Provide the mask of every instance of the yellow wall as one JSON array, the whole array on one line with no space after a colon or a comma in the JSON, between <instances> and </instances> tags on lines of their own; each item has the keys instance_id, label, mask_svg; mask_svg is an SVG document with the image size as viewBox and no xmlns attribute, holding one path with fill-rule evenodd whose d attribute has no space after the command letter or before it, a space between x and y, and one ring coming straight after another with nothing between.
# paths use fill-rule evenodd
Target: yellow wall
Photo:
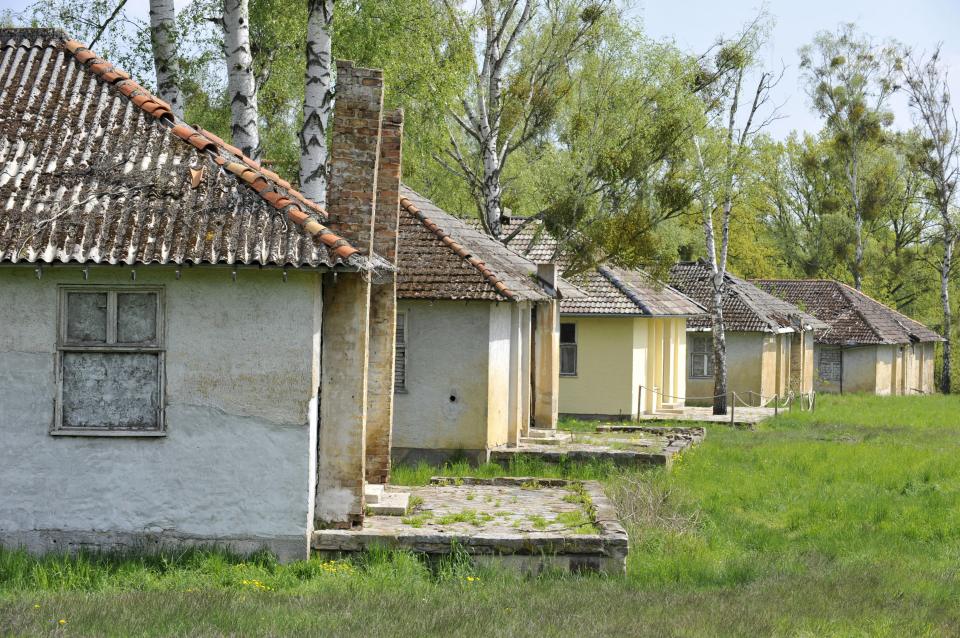
<instances>
[{"instance_id":1,"label":"yellow wall","mask_svg":"<svg viewBox=\"0 0 960 638\"><path fill-rule=\"evenodd\" d=\"M740 401L758 405L761 395L766 402L775 395L785 396L794 387L791 383L792 376L791 363L793 333L776 334L755 332L728 332L726 336L727 346L728 392L736 392ZM688 378L686 382L687 405L710 405L714 391L714 377ZM802 392L809 392L813 385L814 354L812 333L808 332L803 334L801 364L806 367L801 370ZM710 332L693 334L709 336Z\"/></svg>"},{"instance_id":2,"label":"yellow wall","mask_svg":"<svg viewBox=\"0 0 960 638\"><path fill-rule=\"evenodd\" d=\"M563 315L560 323L574 323L577 327L578 362L577 376L560 376L560 412L564 414L617 416L635 416L640 408L644 412L654 411L664 403L683 403L669 397L685 395L686 375L686 318L590 317ZM641 391L640 387L657 388L658 394L648 389Z\"/></svg>"},{"instance_id":3,"label":"yellow wall","mask_svg":"<svg viewBox=\"0 0 960 638\"><path fill-rule=\"evenodd\" d=\"M924 393L934 393L934 343L919 343L908 345L878 345L843 348L842 353L842 387L828 387L818 382L817 390L821 392L872 393L879 395L890 395Z\"/></svg>"},{"instance_id":4,"label":"yellow wall","mask_svg":"<svg viewBox=\"0 0 960 638\"><path fill-rule=\"evenodd\" d=\"M577 376L560 376L559 411L566 414L602 414L606 415L629 414L635 410L632 403L635 368L634 343L634 318L561 316L561 324L574 323L576 327L577 349Z\"/></svg>"}]
</instances>

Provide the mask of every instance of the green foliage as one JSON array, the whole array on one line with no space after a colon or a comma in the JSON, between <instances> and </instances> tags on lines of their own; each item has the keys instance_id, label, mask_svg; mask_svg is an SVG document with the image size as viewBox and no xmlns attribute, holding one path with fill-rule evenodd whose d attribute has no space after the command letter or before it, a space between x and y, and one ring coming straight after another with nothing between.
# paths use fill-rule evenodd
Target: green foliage
<instances>
[{"instance_id":1,"label":"green foliage","mask_svg":"<svg viewBox=\"0 0 960 638\"><path fill-rule=\"evenodd\" d=\"M792 411L750 432L709 425L708 437L670 471L612 472L605 483L628 519L631 546L626 577L573 576L551 573L528 577L493 567L479 568L462 550L436 564L409 553L376 548L346 560L319 558L279 565L267 555L241 557L207 549L162 555L125 554L33 557L16 550L0 550L0 633L7 635L244 635L381 633L385 634L542 636L565 635L838 635L849 636L956 635L960 629L960 581L956 568L960 538L960 468L955 461L960 443L960 398L879 396L821 396L815 413Z\"/></svg>"}]
</instances>

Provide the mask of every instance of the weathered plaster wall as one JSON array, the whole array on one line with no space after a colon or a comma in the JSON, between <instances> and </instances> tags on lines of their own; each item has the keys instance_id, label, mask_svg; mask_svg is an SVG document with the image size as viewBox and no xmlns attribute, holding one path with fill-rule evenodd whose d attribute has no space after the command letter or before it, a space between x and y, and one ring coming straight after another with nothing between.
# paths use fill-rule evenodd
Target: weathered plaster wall
<instances>
[{"instance_id":1,"label":"weathered plaster wall","mask_svg":"<svg viewBox=\"0 0 960 638\"><path fill-rule=\"evenodd\" d=\"M842 389L843 393L866 392L880 395L925 393L934 393L934 343L926 343L907 346L889 345L864 346L842 349L843 373L843 384ZM817 378L816 388L818 392L841 392L839 384L828 384ZM824 346L816 345L817 366L824 350Z\"/></svg>"},{"instance_id":2,"label":"weathered plaster wall","mask_svg":"<svg viewBox=\"0 0 960 638\"><path fill-rule=\"evenodd\" d=\"M306 556L312 504L311 484L315 450L316 391L319 377L319 278L316 274L291 271L285 284L279 271L240 269L235 283L228 268L185 268L180 282L170 268L138 268L136 284L164 286L166 330L166 436L158 438L54 437L49 434L54 409L57 284L83 285L80 268L45 268L39 282L32 268L0 267L0 399L0 539L7 544L24 544L36 551L105 540L127 543L143 538L221 541L246 550L265 544L285 558ZM132 285L128 268L90 268L89 284Z\"/></svg>"},{"instance_id":3,"label":"weathered plaster wall","mask_svg":"<svg viewBox=\"0 0 960 638\"><path fill-rule=\"evenodd\" d=\"M632 405L632 388L635 379L634 318L561 316L561 323L574 323L577 327L577 376L560 376L559 411L563 414L598 414L607 415L630 414L636 409Z\"/></svg>"},{"instance_id":4,"label":"weathered plaster wall","mask_svg":"<svg viewBox=\"0 0 960 638\"><path fill-rule=\"evenodd\" d=\"M892 353L888 347L878 346L865 346L843 349L843 369L842 392L847 393L865 392L870 393L888 394L890 385L889 376L889 369L892 365ZM877 386L878 379L885 381L885 385Z\"/></svg>"},{"instance_id":5,"label":"weathered plaster wall","mask_svg":"<svg viewBox=\"0 0 960 638\"><path fill-rule=\"evenodd\" d=\"M735 391L745 401L747 401L748 391L761 392L761 380L764 375L775 377L775 358L764 358L764 340L771 335L757 332L726 332L728 372L728 391ZM714 393L714 380L712 376L708 377L692 378L688 376L686 383L687 405L710 405L713 399L704 399L699 397L711 397Z\"/></svg>"},{"instance_id":6,"label":"weathered plaster wall","mask_svg":"<svg viewBox=\"0 0 960 638\"><path fill-rule=\"evenodd\" d=\"M395 456L402 456L408 450L478 451L486 448L490 342L491 302L476 302L400 300L397 311L406 313L407 329L406 368L406 391L395 396L393 443Z\"/></svg>"},{"instance_id":7,"label":"weathered plaster wall","mask_svg":"<svg viewBox=\"0 0 960 638\"><path fill-rule=\"evenodd\" d=\"M509 424L511 352L511 315L515 305L511 303L489 304L490 315L489 326L489 340L487 396L488 403L486 447L504 445L508 442Z\"/></svg>"}]
</instances>

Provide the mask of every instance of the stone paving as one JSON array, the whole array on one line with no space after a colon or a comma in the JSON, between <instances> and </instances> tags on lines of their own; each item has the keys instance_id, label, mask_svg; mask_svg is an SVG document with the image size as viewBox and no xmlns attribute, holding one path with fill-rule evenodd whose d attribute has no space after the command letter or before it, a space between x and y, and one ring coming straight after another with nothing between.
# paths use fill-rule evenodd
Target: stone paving
<instances>
[{"instance_id":1,"label":"stone paving","mask_svg":"<svg viewBox=\"0 0 960 638\"><path fill-rule=\"evenodd\" d=\"M405 516L367 516L361 529L347 530L321 530L314 532L312 545L315 550L327 553L357 552L373 545L407 549L434 555L448 554L455 544L477 558L492 558L509 563L526 572L538 572L549 566L574 571L598 571L608 573L622 573L625 568L627 537L614 508L597 482L534 478L507 478L487 479L435 477L429 486L408 488L390 486L387 490L402 490L411 492L411 511Z\"/></svg>"},{"instance_id":2,"label":"stone paving","mask_svg":"<svg viewBox=\"0 0 960 638\"><path fill-rule=\"evenodd\" d=\"M534 444L524 443L515 447L501 446L490 451L490 460L508 467L515 456L531 457L548 462L587 462L595 460L609 461L620 466L652 465L669 467L676 455L703 440L706 431L701 427L659 427L636 425L606 424L597 427L597 432L574 432L571 441L549 444Z\"/></svg>"}]
</instances>

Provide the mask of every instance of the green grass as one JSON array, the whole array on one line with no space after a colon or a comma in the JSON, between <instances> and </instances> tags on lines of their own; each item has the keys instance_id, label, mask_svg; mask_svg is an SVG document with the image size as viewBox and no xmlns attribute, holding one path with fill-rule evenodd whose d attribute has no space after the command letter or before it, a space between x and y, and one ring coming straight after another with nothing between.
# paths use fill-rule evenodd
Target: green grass
<instances>
[{"instance_id":1,"label":"green grass","mask_svg":"<svg viewBox=\"0 0 960 638\"><path fill-rule=\"evenodd\" d=\"M683 455L671 471L622 472L609 467L540 467L521 461L522 474L602 479L627 522L632 544L625 578L579 577L550 573L529 579L495 568L475 567L461 554L432 565L406 553L374 551L341 564L314 560L280 566L264 555L245 560L215 552L192 552L166 557L50 556L38 560L19 552L0 552L0 635L195 635L544 636L548 635L755 636L960 636L960 397L820 397L816 413L789 412L751 432L710 425L706 442ZM397 468L397 477L410 484L424 484L431 474L498 475L503 469L451 467Z\"/></svg>"}]
</instances>

